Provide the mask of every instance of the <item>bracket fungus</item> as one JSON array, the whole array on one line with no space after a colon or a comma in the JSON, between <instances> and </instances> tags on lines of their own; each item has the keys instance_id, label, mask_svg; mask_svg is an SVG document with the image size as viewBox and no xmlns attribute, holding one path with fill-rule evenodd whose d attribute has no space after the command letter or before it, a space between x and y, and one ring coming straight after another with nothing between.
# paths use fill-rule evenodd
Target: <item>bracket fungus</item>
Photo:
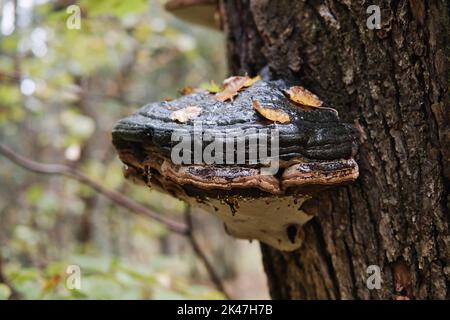
<instances>
[{"instance_id":1,"label":"bracket fungus","mask_svg":"<svg viewBox=\"0 0 450 320\"><path fill-rule=\"evenodd\" d=\"M214 29L221 30L221 21L219 11L219 7L218 0L169 0L165 5L165 9L172 14L178 18L189 23L192 23Z\"/></svg>"},{"instance_id":2,"label":"bracket fungus","mask_svg":"<svg viewBox=\"0 0 450 320\"><path fill-rule=\"evenodd\" d=\"M291 251L301 246L303 235L301 226L311 219L315 213L308 203L315 193L325 188L350 182L358 178L358 167L353 157L355 146L355 132L352 126L341 121L333 108L311 108L297 104L286 92L290 87L284 80L268 81L254 79L246 86L239 86L231 100L217 99L217 94L198 90L174 100L147 104L131 116L119 121L113 130L112 137L120 158L127 168L126 175L206 210L223 220L227 233L238 238L259 240L281 250Z\"/></svg>"}]
</instances>

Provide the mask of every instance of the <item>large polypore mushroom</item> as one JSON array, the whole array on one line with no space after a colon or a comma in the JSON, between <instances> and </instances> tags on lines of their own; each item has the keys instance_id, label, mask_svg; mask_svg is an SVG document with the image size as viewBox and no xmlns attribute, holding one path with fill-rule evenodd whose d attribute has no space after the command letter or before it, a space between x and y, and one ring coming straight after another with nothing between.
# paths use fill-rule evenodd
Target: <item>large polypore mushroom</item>
<instances>
[{"instance_id":1,"label":"large polypore mushroom","mask_svg":"<svg viewBox=\"0 0 450 320\"><path fill-rule=\"evenodd\" d=\"M165 5L165 9L169 12L180 19L189 23L192 23L214 29L221 29L221 24L219 10L218 11L219 5L217 0L168 0Z\"/></svg>"},{"instance_id":2,"label":"large polypore mushroom","mask_svg":"<svg viewBox=\"0 0 450 320\"><path fill-rule=\"evenodd\" d=\"M354 148L354 131L351 126L340 121L335 111L330 108L306 108L294 102L298 101L290 96L289 86L283 81L259 81L233 88L227 87L223 93L195 92L174 100L147 104L133 115L118 122L113 131L113 142L127 168L126 175L134 178L213 213L224 221L226 232L238 238L259 240L281 250L294 250L302 244L302 225L312 218L313 212L307 210L307 203L318 190L352 181L358 177L358 168L352 156Z\"/></svg>"}]
</instances>

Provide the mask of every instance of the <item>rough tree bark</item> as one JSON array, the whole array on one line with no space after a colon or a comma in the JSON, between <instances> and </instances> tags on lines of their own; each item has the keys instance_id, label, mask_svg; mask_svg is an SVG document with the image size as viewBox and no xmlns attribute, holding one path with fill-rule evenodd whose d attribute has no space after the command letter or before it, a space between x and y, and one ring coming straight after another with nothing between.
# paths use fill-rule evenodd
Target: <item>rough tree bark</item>
<instances>
[{"instance_id":1,"label":"rough tree bark","mask_svg":"<svg viewBox=\"0 0 450 320\"><path fill-rule=\"evenodd\" d=\"M448 83L449 4L447 0L433 1L353 1L223 0L221 5L227 41L230 70L232 74L255 74L268 65L276 78L295 78L328 103L335 106L346 121L354 122L360 133L360 145L357 158L360 168L360 177L354 185L338 188L318 196L317 215L305 228L306 238L304 246L296 252L286 253L262 245L263 260L272 298L278 299L334 299L449 298L450 258L449 224L450 150ZM369 30L365 24L369 14L365 11L371 3L381 7L381 30ZM366 285L368 265L379 265L383 284L379 290L369 290Z\"/></svg>"}]
</instances>

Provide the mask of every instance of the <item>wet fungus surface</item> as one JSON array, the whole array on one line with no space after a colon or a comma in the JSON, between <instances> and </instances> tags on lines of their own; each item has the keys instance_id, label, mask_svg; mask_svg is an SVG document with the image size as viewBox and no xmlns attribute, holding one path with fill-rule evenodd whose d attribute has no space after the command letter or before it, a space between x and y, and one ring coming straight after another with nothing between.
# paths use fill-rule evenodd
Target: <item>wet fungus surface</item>
<instances>
[{"instance_id":1,"label":"wet fungus surface","mask_svg":"<svg viewBox=\"0 0 450 320\"><path fill-rule=\"evenodd\" d=\"M301 246L303 234L301 226L313 217L315 212L306 205L315 193L326 188L350 182L358 178L358 167L353 158L355 150L355 132L352 126L342 122L335 111L327 106L316 108L299 105L286 94L290 87L283 81L259 81L241 87L229 98L205 91L196 91L175 100L151 103L143 107L131 116L119 121L113 129L113 143L122 161L126 166L126 176L163 191L212 213L224 221L226 233L238 238L259 240L281 250L293 250ZM267 142L269 152L260 152L260 141ZM190 142L180 150L180 134ZM259 140L261 132L270 133L266 140ZM174 156L180 156L182 161L174 161ZM260 110L255 110L255 100Z\"/></svg>"}]
</instances>

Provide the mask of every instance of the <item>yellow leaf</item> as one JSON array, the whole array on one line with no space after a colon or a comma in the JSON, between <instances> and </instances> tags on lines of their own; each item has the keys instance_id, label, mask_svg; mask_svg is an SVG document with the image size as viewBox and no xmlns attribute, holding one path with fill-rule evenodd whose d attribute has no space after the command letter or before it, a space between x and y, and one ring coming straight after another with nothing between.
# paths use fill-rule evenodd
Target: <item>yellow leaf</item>
<instances>
[{"instance_id":1,"label":"yellow leaf","mask_svg":"<svg viewBox=\"0 0 450 320\"><path fill-rule=\"evenodd\" d=\"M317 107L317 108L321 106L323 102L314 94L303 87L301 86L293 86L286 90L284 91L288 96L291 101L304 105L312 107Z\"/></svg>"},{"instance_id":2,"label":"yellow leaf","mask_svg":"<svg viewBox=\"0 0 450 320\"><path fill-rule=\"evenodd\" d=\"M290 122L290 118L288 114L282 110L280 109L276 109L268 107L262 107L258 101L253 99L252 104L253 108L261 115L265 118L272 121L282 123L286 123Z\"/></svg>"},{"instance_id":3,"label":"yellow leaf","mask_svg":"<svg viewBox=\"0 0 450 320\"><path fill-rule=\"evenodd\" d=\"M256 82L260 80L261 80L261 76L259 75L256 76L252 78L246 77L248 78L244 85L244 87L249 87L255 83Z\"/></svg>"},{"instance_id":4,"label":"yellow leaf","mask_svg":"<svg viewBox=\"0 0 450 320\"><path fill-rule=\"evenodd\" d=\"M206 90L211 93L217 93L221 91L221 89L219 85L213 80L212 80L208 83L202 83L200 86L200 88Z\"/></svg>"},{"instance_id":5,"label":"yellow leaf","mask_svg":"<svg viewBox=\"0 0 450 320\"><path fill-rule=\"evenodd\" d=\"M188 122L186 121L194 119L197 117L201 114L202 109L196 106L190 106L183 108L176 111L172 112L171 117L172 120L176 120L182 123Z\"/></svg>"}]
</instances>

